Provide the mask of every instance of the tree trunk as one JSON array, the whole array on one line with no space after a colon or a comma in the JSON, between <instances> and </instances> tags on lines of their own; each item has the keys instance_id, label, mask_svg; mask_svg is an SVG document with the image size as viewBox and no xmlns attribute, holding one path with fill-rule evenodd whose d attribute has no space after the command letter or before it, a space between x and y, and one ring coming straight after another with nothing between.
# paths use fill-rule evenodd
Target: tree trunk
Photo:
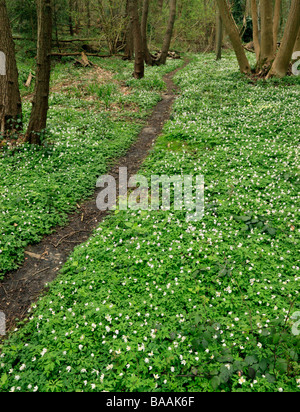
<instances>
[{"instance_id":1,"label":"tree trunk","mask_svg":"<svg viewBox=\"0 0 300 412\"><path fill-rule=\"evenodd\" d=\"M69 31L71 36L75 35L74 34L73 19L73 0L69 0Z\"/></svg>"},{"instance_id":2,"label":"tree trunk","mask_svg":"<svg viewBox=\"0 0 300 412\"><path fill-rule=\"evenodd\" d=\"M258 62L259 61L260 53L260 44L259 35L258 16L257 1L255 0L251 0L251 10L252 14L253 30L253 40L256 57L256 61Z\"/></svg>"},{"instance_id":3,"label":"tree trunk","mask_svg":"<svg viewBox=\"0 0 300 412\"><path fill-rule=\"evenodd\" d=\"M154 62L154 60L151 55L148 48L147 39L147 26L149 10L149 6L150 0L144 0L141 24L141 28L142 40L143 44L145 61L147 65L149 65L153 66Z\"/></svg>"},{"instance_id":4,"label":"tree trunk","mask_svg":"<svg viewBox=\"0 0 300 412\"><path fill-rule=\"evenodd\" d=\"M170 0L170 13L169 18L168 25L162 48L162 52L158 60L158 64L166 64L166 62L171 43L176 16L176 0Z\"/></svg>"},{"instance_id":5,"label":"tree trunk","mask_svg":"<svg viewBox=\"0 0 300 412\"><path fill-rule=\"evenodd\" d=\"M138 8L138 0L129 0L129 6L131 21L131 25L133 32L133 38L135 57L135 63L134 72L133 76L138 79L144 78L144 52L139 15Z\"/></svg>"},{"instance_id":6,"label":"tree trunk","mask_svg":"<svg viewBox=\"0 0 300 412\"><path fill-rule=\"evenodd\" d=\"M220 60L222 57L222 49L223 31L223 25L221 16L219 11L217 12L216 29L216 60Z\"/></svg>"},{"instance_id":7,"label":"tree trunk","mask_svg":"<svg viewBox=\"0 0 300 412\"><path fill-rule=\"evenodd\" d=\"M267 78L274 76L279 77L283 77L287 74L291 60L292 55L296 40L299 32L300 24L300 0L292 0L290 11L286 25L281 45L271 69Z\"/></svg>"},{"instance_id":8,"label":"tree trunk","mask_svg":"<svg viewBox=\"0 0 300 412\"><path fill-rule=\"evenodd\" d=\"M91 23L91 15L90 4L90 0L85 0L86 16L87 20L87 24L88 34L90 33Z\"/></svg>"},{"instance_id":9,"label":"tree trunk","mask_svg":"<svg viewBox=\"0 0 300 412\"><path fill-rule=\"evenodd\" d=\"M125 41L126 43L124 55L123 59L126 60L130 60L133 58L134 52L133 35L133 31L131 26L130 7L130 3L129 5L130 0L126 0L125 17L127 21L126 34Z\"/></svg>"},{"instance_id":10,"label":"tree trunk","mask_svg":"<svg viewBox=\"0 0 300 412\"><path fill-rule=\"evenodd\" d=\"M222 19L223 23L228 34L234 50L239 64L240 70L242 73L249 74L251 71L251 67L245 53L239 34L237 27L228 6L227 0L217 0L217 2Z\"/></svg>"},{"instance_id":11,"label":"tree trunk","mask_svg":"<svg viewBox=\"0 0 300 412\"><path fill-rule=\"evenodd\" d=\"M281 11L281 0L276 0L275 3L274 11L273 26L273 44L274 42L273 48L273 52L274 56L275 56L277 49L278 35L280 23Z\"/></svg>"},{"instance_id":12,"label":"tree trunk","mask_svg":"<svg viewBox=\"0 0 300 412\"><path fill-rule=\"evenodd\" d=\"M18 80L18 73L15 55L15 49L9 19L7 13L5 0L0 0L0 38L1 64L2 68L0 76L0 132L2 133L11 132L22 129L22 106L19 89Z\"/></svg>"},{"instance_id":13,"label":"tree trunk","mask_svg":"<svg viewBox=\"0 0 300 412\"><path fill-rule=\"evenodd\" d=\"M260 57L259 66L268 65L270 64L274 57L274 52L273 29L273 2L270 0L260 0L261 20L261 52Z\"/></svg>"},{"instance_id":14,"label":"tree trunk","mask_svg":"<svg viewBox=\"0 0 300 412\"><path fill-rule=\"evenodd\" d=\"M78 35L80 31L80 19L79 4L78 0L74 0L75 2L74 6L75 16L75 33Z\"/></svg>"},{"instance_id":15,"label":"tree trunk","mask_svg":"<svg viewBox=\"0 0 300 412\"><path fill-rule=\"evenodd\" d=\"M300 52L300 29L299 29L295 44L294 48L294 52Z\"/></svg>"},{"instance_id":16,"label":"tree trunk","mask_svg":"<svg viewBox=\"0 0 300 412\"><path fill-rule=\"evenodd\" d=\"M38 27L37 60L36 82L31 114L28 127L26 134L25 141L32 144L41 144L41 133L45 130L47 122L48 104L51 66L52 26L52 15L51 0L37 0Z\"/></svg>"}]
</instances>

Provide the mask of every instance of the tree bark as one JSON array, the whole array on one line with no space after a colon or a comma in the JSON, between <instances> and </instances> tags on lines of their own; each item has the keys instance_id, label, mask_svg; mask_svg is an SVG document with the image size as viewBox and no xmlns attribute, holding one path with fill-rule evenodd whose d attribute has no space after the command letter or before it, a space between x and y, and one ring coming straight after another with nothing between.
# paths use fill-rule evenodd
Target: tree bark
<instances>
[{"instance_id":1,"label":"tree bark","mask_svg":"<svg viewBox=\"0 0 300 412\"><path fill-rule=\"evenodd\" d=\"M261 50L260 57L259 66L268 65L270 64L274 57L274 52L273 29L273 2L270 0L260 0L261 20Z\"/></svg>"},{"instance_id":2,"label":"tree bark","mask_svg":"<svg viewBox=\"0 0 300 412\"><path fill-rule=\"evenodd\" d=\"M7 12L5 0L0 0L0 48L1 54L2 72L0 75L0 132L2 133L11 132L22 129L22 106L18 82L18 73L15 55L15 47L13 39L9 20Z\"/></svg>"},{"instance_id":3,"label":"tree bark","mask_svg":"<svg viewBox=\"0 0 300 412\"><path fill-rule=\"evenodd\" d=\"M36 80L34 96L32 104L32 110L27 131L25 137L25 141L32 144L41 144L41 133L45 130L47 122L48 104L50 84L51 60L52 34L52 13L51 0L37 0L38 27L37 56L37 63Z\"/></svg>"},{"instance_id":4,"label":"tree bark","mask_svg":"<svg viewBox=\"0 0 300 412\"><path fill-rule=\"evenodd\" d=\"M278 35L280 23L281 11L281 0L276 0L275 3L274 9L273 28L273 53L275 56L277 49Z\"/></svg>"},{"instance_id":5,"label":"tree bark","mask_svg":"<svg viewBox=\"0 0 300 412\"><path fill-rule=\"evenodd\" d=\"M300 28L298 32L298 33L294 47L294 51L293 49L294 52L299 52L300 50Z\"/></svg>"},{"instance_id":6,"label":"tree bark","mask_svg":"<svg viewBox=\"0 0 300 412\"><path fill-rule=\"evenodd\" d=\"M168 25L162 48L162 51L160 56L158 60L158 64L166 64L166 62L171 43L176 16L176 8L177 4L176 0L170 0L170 13L169 18Z\"/></svg>"},{"instance_id":7,"label":"tree bark","mask_svg":"<svg viewBox=\"0 0 300 412\"><path fill-rule=\"evenodd\" d=\"M259 35L258 16L257 1L255 0L251 0L251 10L252 14L253 30L253 40L256 57L256 61L258 62L259 61L260 53L260 44Z\"/></svg>"},{"instance_id":8,"label":"tree bark","mask_svg":"<svg viewBox=\"0 0 300 412\"><path fill-rule=\"evenodd\" d=\"M125 41L125 43L126 43L124 55L124 60L130 60L133 58L134 52L133 36L133 32L131 24L130 7L130 0L126 0L125 14L125 18L127 22Z\"/></svg>"},{"instance_id":9,"label":"tree bark","mask_svg":"<svg viewBox=\"0 0 300 412\"><path fill-rule=\"evenodd\" d=\"M131 21L131 25L133 33L133 39L135 56L135 60L134 71L133 76L138 79L144 78L144 72L145 68L144 63L144 52L139 15L138 8L138 0L129 0L129 6Z\"/></svg>"},{"instance_id":10,"label":"tree bark","mask_svg":"<svg viewBox=\"0 0 300 412\"><path fill-rule=\"evenodd\" d=\"M147 37L147 26L149 10L149 6L150 0L144 0L143 5L142 17L141 24L141 28L142 40L143 44L145 61L147 65L153 66L154 62L154 60L152 57L148 48Z\"/></svg>"},{"instance_id":11,"label":"tree bark","mask_svg":"<svg viewBox=\"0 0 300 412\"><path fill-rule=\"evenodd\" d=\"M73 0L69 0L69 31L71 36L75 35L74 34L73 19Z\"/></svg>"},{"instance_id":12,"label":"tree bark","mask_svg":"<svg viewBox=\"0 0 300 412\"><path fill-rule=\"evenodd\" d=\"M90 0L85 0L86 15L87 21L88 34L89 34L91 26L91 15L90 4Z\"/></svg>"},{"instance_id":13,"label":"tree bark","mask_svg":"<svg viewBox=\"0 0 300 412\"><path fill-rule=\"evenodd\" d=\"M216 60L220 60L222 57L222 49L223 31L223 24L221 16L219 11L217 12L216 27Z\"/></svg>"},{"instance_id":14,"label":"tree bark","mask_svg":"<svg viewBox=\"0 0 300 412\"><path fill-rule=\"evenodd\" d=\"M245 53L239 34L238 30L231 12L230 11L226 0L217 0L217 2L222 19L223 23L228 34L234 50L239 64L240 71L245 74L249 74L251 71L251 67Z\"/></svg>"},{"instance_id":15,"label":"tree bark","mask_svg":"<svg viewBox=\"0 0 300 412\"><path fill-rule=\"evenodd\" d=\"M279 77L283 77L287 74L293 51L299 30L300 26L300 0L292 0L290 11L286 25L283 37L280 48L277 54L271 69L267 77L268 78L274 76Z\"/></svg>"}]
</instances>

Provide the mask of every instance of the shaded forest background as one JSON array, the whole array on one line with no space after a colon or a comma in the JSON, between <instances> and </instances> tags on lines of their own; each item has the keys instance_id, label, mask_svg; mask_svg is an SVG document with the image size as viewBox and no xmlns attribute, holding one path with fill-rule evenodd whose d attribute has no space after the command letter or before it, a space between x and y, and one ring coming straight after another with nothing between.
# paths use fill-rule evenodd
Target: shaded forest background
<instances>
[{"instance_id":1,"label":"shaded forest background","mask_svg":"<svg viewBox=\"0 0 300 412\"><path fill-rule=\"evenodd\" d=\"M65 49L77 51L83 48L87 52L101 53L107 51L112 55L124 51L126 40L126 29L128 22L126 11L127 0L53 0L53 47L61 51ZM217 21L217 6L215 0L177 0L177 13L172 42L172 50L196 52L210 51L215 49ZM7 5L15 40L25 39L32 42L32 46L27 50L27 54L35 56L36 39L37 35L37 17L35 0L8 0ZM163 41L169 16L169 0L155 0L150 3L150 9L147 26L149 48L154 51L159 49ZM252 29L251 2L247 0L231 0L231 10L242 36L243 42L248 43L252 41ZM281 13L279 27L279 39L282 35L292 0L281 0ZM225 37L224 42L224 47L231 47L229 42ZM21 43L17 42L17 50L23 47ZM141 10L144 2L139 0Z\"/></svg>"},{"instance_id":2,"label":"shaded forest background","mask_svg":"<svg viewBox=\"0 0 300 412\"><path fill-rule=\"evenodd\" d=\"M294 50L298 53L300 36L300 2L296 0L120 0L7 0L0 0L0 49L6 56L7 74L0 79L0 117L1 133L5 136L16 131L22 136L22 107L19 88L19 76L15 53L16 48L17 60L36 59L36 72L34 76L31 71L25 84L29 84L35 76L35 89L32 104L33 108L24 142L41 145L41 132L46 129L52 57L56 58L81 56L81 61L76 61L85 67L91 65L87 56L108 57L120 55L124 60L134 60L134 78L143 79L146 66L165 65L168 57L179 58L181 52L206 52L215 50L217 61L222 55L222 48L232 48L235 53L241 73L258 78L283 77L291 73L291 61ZM246 51L256 54L256 66L252 67Z\"/></svg>"}]
</instances>

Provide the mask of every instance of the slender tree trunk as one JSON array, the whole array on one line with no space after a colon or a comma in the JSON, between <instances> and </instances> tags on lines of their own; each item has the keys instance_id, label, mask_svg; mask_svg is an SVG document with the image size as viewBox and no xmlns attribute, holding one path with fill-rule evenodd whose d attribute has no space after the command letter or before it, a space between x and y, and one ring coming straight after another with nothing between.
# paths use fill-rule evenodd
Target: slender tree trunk
<instances>
[{"instance_id":1,"label":"slender tree trunk","mask_svg":"<svg viewBox=\"0 0 300 412\"><path fill-rule=\"evenodd\" d=\"M151 55L148 48L147 37L147 26L149 10L149 6L150 0L144 0L143 4L143 8L141 24L141 28L142 40L143 44L145 61L147 65L149 65L153 66L154 62L154 60Z\"/></svg>"},{"instance_id":2,"label":"slender tree trunk","mask_svg":"<svg viewBox=\"0 0 300 412\"><path fill-rule=\"evenodd\" d=\"M90 32L91 24L91 15L90 4L90 0L85 0L86 15L87 21L87 25L88 33Z\"/></svg>"},{"instance_id":3,"label":"slender tree trunk","mask_svg":"<svg viewBox=\"0 0 300 412\"><path fill-rule=\"evenodd\" d=\"M79 5L79 1L77 0L73 0L75 1L74 5L75 17L75 33L78 35L80 31L80 18Z\"/></svg>"},{"instance_id":4,"label":"slender tree trunk","mask_svg":"<svg viewBox=\"0 0 300 412\"><path fill-rule=\"evenodd\" d=\"M15 46L13 40L9 19L7 13L6 4L5 0L0 0L0 39L1 65L0 82L0 132L2 133L11 132L22 129L22 107L18 82L18 73L15 55Z\"/></svg>"},{"instance_id":5,"label":"slender tree trunk","mask_svg":"<svg viewBox=\"0 0 300 412\"><path fill-rule=\"evenodd\" d=\"M239 34L238 30L233 17L229 9L228 5L227 0L217 0L217 2L222 19L223 23L228 34L234 50L238 61L241 72L247 74L251 72L251 67L245 53Z\"/></svg>"},{"instance_id":6,"label":"slender tree trunk","mask_svg":"<svg viewBox=\"0 0 300 412\"><path fill-rule=\"evenodd\" d=\"M296 52L300 52L300 29L299 29L295 44L294 49L293 51Z\"/></svg>"},{"instance_id":7,"label":"slender tree trunk","mask_svg":"<svg viewBox=\"0 0 300 412\"><path fill-rule=\"evenodd\" d=\"M292 0L290 11L286 25L281 45L277 54L274 62L267 78L269 78L272 76L283 77L287 74L291 60L292 55L296 40L299 32L300 24L300 0Z\"/></svg>"},{"instance_id":8,"label":"slender tree trunk","mask_svg":"<svg viewBox=\"0 0 300 412\"><path fill-rule=\"evenodd\" d=\"M51 0L37 0L38 27L37 61L36 81L34 96L32 104L32 110L27 131L26 134L25 141L32 144L41 144L41 132L45 130L47 122L49 92L51 65L52 27L52 13Z\"/></svg>"},{"instance_id":9,"label":"slender tree trunk","mask_svg":"<svg viewBox=\"0 0 300 412\"><path fill-rule=\"evenodd\" d=\"M223 24L221 16L219 11L217 12L216 29L216 60L220 60L222 57L222 50L223 32Z\"/></svg>"},{"instance_id":10,"label":"slender tree trunk","mask_svg":"<svg viewBox=\"0 0 300 412\"><path fill-rule=\"evenodd\" d=\"M134 53L133 34L133 30L131 25L130 8L129 9L130 4L130 0L126 0L125 14L125 18L127 22L126 33L125 41L126 43L124 55L123 59L126 60L131 60L133 57Z\"/></svg>"},{"instance_id":11,"label":"slender tree trunk","mask_svg":"<svg viewBox=\"0 0 300 412\"><path fill-rule=\"evenodd\" d=\"M260 53L260 44L259 35L258 16L257 1L255 0L251 0L251 10L252 14L253 30L253 40L256 57L256 61L258 62L259 61Z\"/></svg>"},{"instance_id":12,"label":"slender tree trunk","mask_svg":"<svg viewBox=\"0 0 300 412\"><path fill-rule=\"evenodd\" d=\"M75 35L74 34L73 19L73 0L69 0L69 31L71 36Z\"/></svg>"},{"instance_id":13,"label":"slender tree trunk","mask_svg":"<svg viewBox=\"0 0 300 412\"><path fill-rule=\"evenodd\" d=\"M171 43L176 16L176 8L177 4L176 0L170 0L170 13L169 18L168 25L162 48L162 52L158 60L159 65L160 64L166 64L166 62Z\"/></svg>"},{"instance_id":14,"label":"slender tree trunk","mask_svg":"<svg viewBox=\"0 0 300 412\"><path fill-rule=\"evenodd\" d=\"M276 0L275 3L274 11L273 26L273 53L275 56L277 49L278 35L280 23L281 11L281 0Z\"/></svg>"},{"instance_id":15,"label":"slender tree trunk","mask_svg":"<svg viewBox=\"0 0 300 412\"><path fill-rule=\"evenodd\" d=\"M138 0L129 0L129 7L131 19L131 25L133 32L133 38L135 57L134 78L140 79L144 77L144 69L145 71L144 62L144 52L139 15L138 8Z\"/></svg>"},{"instance_id":16,"label":"slender tree trunk","mask_svg":"<svg viewBox=\"0 0 300 412\"><path fill-rule=\"evenodd\" d=\"M273 2L270 0L260 0L261 20L261 52L259 65L261 66L270 64L274 57L274 52L273 29Z\"/></svg>"}]
</instances>

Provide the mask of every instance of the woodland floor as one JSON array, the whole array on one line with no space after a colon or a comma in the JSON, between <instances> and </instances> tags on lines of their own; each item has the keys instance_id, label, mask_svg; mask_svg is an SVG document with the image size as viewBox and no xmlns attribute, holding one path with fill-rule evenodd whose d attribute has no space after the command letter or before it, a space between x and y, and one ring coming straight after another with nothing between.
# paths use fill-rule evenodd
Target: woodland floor
<instances>
[{"instance_id":1,"label":"woodland floor","mask_svg":"<svg viewBox=\"0 0 300 412\"><path fill-rule=\"evenodd\" d=\"M108 212L100 212L96 206L96 200L99 190L95 190L93 197L79 205L77 211L69 216L69 223L63 227L57 227L52 234L45 236L40 243L28 246L25 251L26 258L24 264L18 269L7 274L0 284L0 311L5 312L7 329L11 330L16 326L15 322L23 319L26 315L31 304L37 300L40 295L45 289L45 285L54 280L74 248L87 240ZM176 97L177 86L171 80L180 68L164 76L167 89L162 95L162 99L155 107L145 127L138 136L136 141L125 155L111 164L109 174L115 177L119 188L119 167L128 167L128 177L136 174L162 130L165 123L169 118L172 105ZM53 90L61 90L61 86L56 86ZM26 101L33 96L30 94L25 97ZM97 71L103 73L99 67ZM66 83L65 88L71 85Z\"/></svg>"},{"instance_id":2,"label":"woodland floor","mask_svg":"<svg viewBox=\"0 0 300 412\"><path fill-rule=\"evenodd\" d=\"M90 82L86 84L83 70L74 71L69 61L53 69L53 90L59 90L59 82L64 82L64 94L54 92L50 99L49 126L50 145L37 150L27 147L1 153L0 176L4 182L0 198L0 289L1 311L6 314L9 329L17 328L4 338L0 346L0 392L14 391L57 392L61 391L104 392L300 392L299 252L299 108L300 76L254 81L239 73L235 55L229 51L217 63L214 54L189 55L189 64L184 68L172 60L166 67L148 68L145 79L136 82L132 77L132 64L114 60L98 61L103 70L116 69L113 77L105 74L104 84L98 84L103 72L89 71ZM203 218L190 221L187 216L196 206L185 200L182 210L161 207L157 210L119 210L106 214L96 210L95 182L98 176L109 173L118 178L118 166L127 166L129 176L138 172L148 179L154 176L203 176L205 180L205 207ZM30 107L28 101L24 106L28 118ZM36 233L47 235L42 240Z\"/></svg>"}]
</instances>

